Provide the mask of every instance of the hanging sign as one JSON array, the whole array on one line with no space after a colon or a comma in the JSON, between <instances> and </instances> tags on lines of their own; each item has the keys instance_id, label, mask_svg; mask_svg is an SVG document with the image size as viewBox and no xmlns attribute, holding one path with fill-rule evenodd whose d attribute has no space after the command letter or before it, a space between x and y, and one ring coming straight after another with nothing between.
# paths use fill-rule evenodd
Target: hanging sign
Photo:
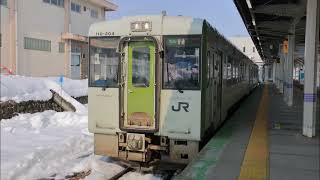
<instances>
[{"instance_id":1,"label":"hanging sign","mask_svg":"<svg viewBox=\"0 0 320 180\"><path fill-rule=\"evenodd\" d=\"M283 41L282 51L284 54L288 54L288 40L284 40L286 41Z\"/></svg>"}]
</instances>

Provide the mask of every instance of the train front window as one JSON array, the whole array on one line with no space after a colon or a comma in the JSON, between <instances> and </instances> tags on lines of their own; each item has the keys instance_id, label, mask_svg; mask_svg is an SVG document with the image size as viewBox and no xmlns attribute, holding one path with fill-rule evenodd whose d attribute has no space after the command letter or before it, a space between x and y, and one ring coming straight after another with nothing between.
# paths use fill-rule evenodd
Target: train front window
<instances>
[{"instance_id":1,"label":"train front window","mask_svg":"<svg viewBox=\"0 0 320 180\"><path fill-rule=\"evenodd\" d=\"M149 87L150 73L150 49L147 47L141 47L137 48L133 48L132 53L133 58L132 59L132 82L133 86L138 87Z\"/></svg>"},{"instance_id":2,"label":"train front window","mask_svg":"<svg viewBox=\"0 0 320 180\"><path fill-rule=\"evenodd\" d=\"M90 66L89 81L89 85L95 87L118 87L118 73L119 57L116 51L119 42L119 38L90 38Z\"/></svg>"},{"instance_id":3,"label":"train front window","mask_svg":"<svg viewBox=\"0 0 320 180\"><path fill-rule=\"evenodd\" d=\"M200 76L199 74L200 58L201 36L166 36L165 39L165 53L163 70L163 74L164 88L173 89L177 89L186 90L199 89L200 85Z\"/></svg>"}]
</instances>

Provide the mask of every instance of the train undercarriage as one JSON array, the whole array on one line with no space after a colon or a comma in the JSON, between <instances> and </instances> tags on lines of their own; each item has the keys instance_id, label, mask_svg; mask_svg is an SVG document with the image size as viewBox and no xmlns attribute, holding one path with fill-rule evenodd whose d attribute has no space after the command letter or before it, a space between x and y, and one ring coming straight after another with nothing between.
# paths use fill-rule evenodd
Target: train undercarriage
<instances>
[{"instance_id":1,"label":"train undercarriage","mask_svg":"<svg viewBox=\"0 0 320 180\"><path fill-rule=\"evenodd\" d=\"M147 134L129 133L118 133L117 135L95 134L94 141L95 150L95 154L106 155L124 160L141 162L145 163L149 163L156 160L159 160L168 162L185 164L189 162L193 158L194 158L199 151L199 141L181 140L177 140L167 138L169 137L151 135Z\"/></svg>"}]
</instances>

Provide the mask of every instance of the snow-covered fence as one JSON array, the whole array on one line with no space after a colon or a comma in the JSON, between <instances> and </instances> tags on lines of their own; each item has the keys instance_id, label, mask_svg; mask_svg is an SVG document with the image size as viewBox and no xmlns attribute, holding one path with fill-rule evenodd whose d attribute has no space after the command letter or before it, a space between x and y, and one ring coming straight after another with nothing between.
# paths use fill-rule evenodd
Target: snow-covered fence
<instances>
[{"instance_id":1,"label":"snow-covered fence","mask_svg":"<svg viewBox=\"0 0 320 180\"><path fill-rule=\"evenodd\" d=\"M3 102L0 102L0 120L4 119L8 119L11 118L19 113L31 113L42 112L46 110L54 110L58 112L62 112L64 110L56 103L55 103L53 99L51 99L47 101L32 101L34 100L28 101L23 101L18 103L14 101L11 100Z\"/></svg>"}]
</instances>

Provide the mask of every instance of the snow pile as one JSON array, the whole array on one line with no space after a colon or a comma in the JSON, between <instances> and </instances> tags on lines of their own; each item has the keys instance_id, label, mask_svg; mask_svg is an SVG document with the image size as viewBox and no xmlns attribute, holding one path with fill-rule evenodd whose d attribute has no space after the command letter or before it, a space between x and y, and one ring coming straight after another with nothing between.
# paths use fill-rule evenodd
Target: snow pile
<instances>
[{"instance_id":1,"label":"snow pile","mask_svg":"<svg viewBox=\"0 0 320 180\"><path fill-rule=\"evenodd\" d=\"M1 93L1 101L14 100L12 101L19 102L33 100L41 100L45 101L50 99L52 96L50 89L53 86L58 87L59 91L62 88L65 92L71 96L75 97L86 96L88 93L88 79L80 80L73 80L68 78L64 78L64 83L60 87L59 77L32 77L16 76L0 75Z\"/></svg>"},{"instance_id":2,"label":"snow pile","mask_svg":"<svg viewBox=\"0 0 320 180\"><path fill-rule=\"evenodd\" d=\"M37 78L18 76L9 76L1 75L1 101L13 100L17 102L33 100L49 100L52 96L50 89L56 92L76 108L76 112L65 112L45 111L40 113L28 114L20 114L12 118L1 121L1 174L0 179L3 180L15 179L19 180L30 179L64 179L68 175L79 172L87 172L91 169L91 174L85 179L107 179L124 169L119 165L106 157L96 156L93 153L93 135L88 132L88 116L87 107L81 104L70 96L76 97L87 95L87 80L76 80L66 79L61 88L59 83L55 77L43 78ZM130 173L121 179L159 179L151 175L142 175L138 173Z\"/></svg>"},{"instance_id":3,"label":"snow pile","mask_svg":"<svg viewBox=\"0 0 320 180\"><path fill-rule=\"evenodd\" d=\"M16 180L48 178L63 179L68 175L78 172L86 172L91 169L91 174L85 178L91 180L107 179L124 169L119 165L107 157L95 156L93 153L93 135L87 131L87 114L82 114L71 112L64 112L46 111L41 113L27 114L20 114L10 119L1 121L1 180L18 179ZM121 179L159 179L151 175L144 175L137 173L130 173Z\"/></svg>"},{"instance_id":4,"label":"snow pile","mask_svg":"<svg viewBox=\"0 0 320 180\"><path fill-rule=\"evenodd\" d=\"M62 89L60 85L53 81L45 81L46 87L53 90L57 93L64 99L73 105L78 113L86 113L87 110L86 107L73 98Z\"/></svg>"},{"instance_id":5,"label":"snow pile","mask_svg":"<svg viewBox=\"0 0 320 180\"><path fill-rule=\"evenodd\" d=\"M65 77L62 86L58 83L59 79L58 77L50 77L46 78L42 77L41 78L18 76L14 76L0 75L1 83L1 92L0 90L1 96L1 101L5 101L12 100L16 102L28 101L33 100L39 100L46 101L52 98L52 94L50 91L51 88L53 90L69 102L76 108L76 112L81 113L85 113L87 108L70 96L76 97L85 96L88 94L87 80L72 80Z\"/></svg>"},{"instance_id":6,"label":"snow pile","mask_svg":"<svg viewBox=\"0 0 320 180\"><path fill-rule=\"evenodd\" d=\"M21 114L8 120L1 121L1 179L31 179L48 177L59 172L62 176L69 172L72 168L83 160L82 156L89 155L93 152L92 136L87 130L87 115L70 112L66 112L44 111L46 112L31 114Z\"/></svg>"},{"instance_id":7,"label":"snow pile","mask_svg":"<svg viewBox=\"0 0 320 180\"><path fill-rule=\"evenodd\" d=\"M64 78L64 81L62 85L62 89L71 96L76 97L87 96L88 94L88 79L79 80L75 80L67 78ZM50 77L46 79L49 79L56 82L60 85L59 78L57 77Z\"/></svg>"},{"instance_id":8,"label":"snow pile","mask_svg":"<svg viewBox=\"0 0 320 180\"><path fill-rule=\"evenodd\" d=\"M27 114L21 114L8 120L1 121L1 180L18 179L33 179L48 178L52 176L58 179L62 179L66 176L76 172L86 171L92 169L91 177L110 177L123 169L122 167L106 160L98 156L93 156L93 136L87 130L87 115L70 112L64 112L46 111L41 113Z\"/></svg>"},{"instance_id":9,"label":"snow pile","mask_svg":"<svg viewBox=\"0 0 320 180\"><path fill-rule=\"evenodd\" d=\"M50 99L52 96L52 94L44 83L43 79L39 78L35 78L19 76L14 76L0 75L0 85L1 83L0 89L1 101L3 101L12 100L17 102L33 100L41 100L45 101Z\"/></svg>"}]
</instances>

